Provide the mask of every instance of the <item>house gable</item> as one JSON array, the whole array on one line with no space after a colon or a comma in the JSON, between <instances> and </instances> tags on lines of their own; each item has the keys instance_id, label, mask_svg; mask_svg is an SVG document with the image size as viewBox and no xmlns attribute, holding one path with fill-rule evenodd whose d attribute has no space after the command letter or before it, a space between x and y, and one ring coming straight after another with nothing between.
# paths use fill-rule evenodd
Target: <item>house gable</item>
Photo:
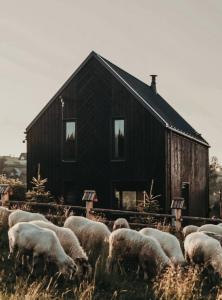
<instances>
[{"instance_id":1,"label":"house gable","mask_svg":"<svg viewBox=\"0 0 222 300\"><path fill-rule=\"evenodd\" d=\"M107 60L93 51L92 51L79 67L76 70L52 98L29 125L26 129L27 132L32 126L46 110L54 100L58 98L69 84L79 72L87 63L92 57L96 58L114 77L124 85L147 110L165 127L182 135L186 137L194 140L204 145L209 147L209 144L202 138L201 134L197 133L167 102L158 94L152 91L151 87L128 73L118 67Z\"/></svg>"}]
</instances>

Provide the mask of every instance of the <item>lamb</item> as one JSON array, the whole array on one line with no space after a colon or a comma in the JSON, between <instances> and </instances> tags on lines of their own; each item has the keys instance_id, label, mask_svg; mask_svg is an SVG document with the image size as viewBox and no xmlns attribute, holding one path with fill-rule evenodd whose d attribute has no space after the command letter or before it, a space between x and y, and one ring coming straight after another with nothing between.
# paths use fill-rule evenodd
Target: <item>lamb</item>
<instances>
[{"instance_id":1,"label":"lamb","mask_svg":"<svg viewBox=\"0 0 222 300\"><path fill-rule=\"evenodd\" d=\"M24 254L27 252L33 252L33 267L39 255L43 255L47 260L53 262L57 265L60 272L65 275L71 275L74 273L76 273L77 267L72 258L67 255L64 251L56 235L52 230L45 228L41 228L37 225L25 222L20 222L10 228L8 232L9 242L10 256L15 253L16 248L18 248L20 254Z\"/></svg>"},{"instance_id":2,"label":"lamb","mask_svg":"<svg viewBox=\"0 0 222 300\"><path fill-rule=\"evenodd\" d=\"M206 231L208 232L212 232L217 234L221 234L222 236L222 227L217 225L211 224L204 224L206 225L201 225L203 226L199 227L198 232Z\"/></svg>"},{"instance_id":3,"label":"lamb","mask_svg":"<svg viewBox=\"0 0 222 300\"><path fill-rule=\"evenodd\" d=\"M86 254L80 244L79 241L76 236L71 229L62 227L59 227L50 222L38 221L39 220L35 221L31 221L30 224L34 224L42 228L46 228L51 230L54 231L58 238L62 246L65 251L74 261L77 265L78 266L78 270L77 274L80 279L83 275L87 274L89 277L91 274L91 267L88 261L88 258Z\"/></svg>"},{"instance_id":4,"label":"lamb","mask_svg":"<svg viewBox=\"0 0 222 300\"><path fill-rule=\"evenodd\" d=\"M193 263L203 263L206 265L211 265L215 271L216 273L217 271L221 277L222 275L222 249L220 243L215 239L211 237L210 237L202 232L195 232L190 234L185 238L184 245L185 253L185 257L187 261L191 261Z\"/></svg>"},{"instance_id":5,"label":"lamb","mask_svg":"<svg viewBox=\"0 0 222 300\"><path fill-rule=\"evenodd\" d=\"M135 230L123 228L122 229L118 229L112 232L109 238L109 247L108 266L108 270L112 271L115 262L127 261L132 259L136 260L139 265L142 269L144 273L144 279L147 279L148 275L152 273L157 273L163 269L166 266L170 265L170 259L166 255L162 249L158 241L152 237L146 236L140 233Z\"/></svg>"},{"instance_id":6,"label":"lamb","mask_svg":"<svg viewBox=\"0 0 222 300\"><path fill-rule=\"evenodd\" d=\"M144 228L138 232L142 234L151 237L155 238L160 244L160 245L167 256L169 257L173 264L184 264L185 260L178 239L173 235L167 232L163 232L157 229L151 228Z\"/></svg>"},{"instance_id":7,"label":"lamb","mask_svg":"<svg viewBox=\"0 0 222 300\"><path fill-rule=\"evenodd\" d=\"M9 208L3 207L1 205L0 210L0 222L1 226L6 227L8 226L8 221L9 215L14 211L7 209Z\"/></svg>"},{"instance_id":8,"label":"lamb","mask_svg":"<svg viewBox=\"0 0 222 300\"><path fill-rule=\"evenodd\" d=\"M182 231L183 233L184 238L191 233L192 233L197 231L199 227L194 225L187 225L189 226L185 226Z\"/></svg>"},{"instance_id":9,"label":"lamb","mask_svg":"<svg viewBox=\"0 0 222 300\"><path fill-rule=\"evenodd\" d=\"M41 214L37 213L33 213L25 211L18 209L11 213L9 217L8 224L10 228L16 224L20 222L28 222L36 220L41 220L47 222L49 221Z\"/></svg>"},{"instance_id":10,"label":"lamb","mask_svg":"<svg viewBox=\"0 0 222 300\"><path fill-rule=\"evenodd\" d=\"M101 255L101 256L106 255L106 251L108 251L108 241L110 234L110 232L106 225L100 222L90 220L84 217L80 216L71 216L66 219L64 226L66 228L70 228L76 235L79 240L81 245L88 255L91 262L95 262L97 258Z\"/></svg>"},{"instance_id":11,"label":"lamb","mask_svg":"<svg viewBox=\"0 0 222 300\"><path fill-rule=\"evenodd\" d=\"M120 218L116 219L113 225L113 231L120 228L130 228L128 221L124 218Z\"/></svg>"}]
</instances>

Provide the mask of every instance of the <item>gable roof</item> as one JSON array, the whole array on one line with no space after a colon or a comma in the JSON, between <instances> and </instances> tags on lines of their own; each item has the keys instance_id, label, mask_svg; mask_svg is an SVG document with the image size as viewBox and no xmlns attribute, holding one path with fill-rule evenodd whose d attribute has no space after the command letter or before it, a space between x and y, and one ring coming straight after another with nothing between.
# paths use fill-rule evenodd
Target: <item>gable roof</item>
<instances>
[{"instance_id":1,"label":"gable roof","mask_svg":"<svg viewBox=\"0 0 222 300\"><path fill-rule=\"evenodd\" d=\"M89 55L59 90L43 109L37 116L30 124L26 130L27 132L43 113L47 108L62 92L69 83L88 61L92 57L94 57L108 70L132 93L143 106L167 128L180 134L197 141L204 145L209 146L205 139L203 139L201 135L172 108L159 94L154 92L150 86L128 73L93 51Z\"/></svg>"}]
</instances>

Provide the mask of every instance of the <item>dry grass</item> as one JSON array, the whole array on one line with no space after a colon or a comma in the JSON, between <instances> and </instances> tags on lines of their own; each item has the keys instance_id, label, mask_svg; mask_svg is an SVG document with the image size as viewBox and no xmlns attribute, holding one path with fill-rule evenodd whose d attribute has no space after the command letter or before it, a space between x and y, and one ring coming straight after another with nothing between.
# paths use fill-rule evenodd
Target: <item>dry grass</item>
<instances>
[{"instance_id":1,"label":"dry grass","mask_svg":"<svg viewBox=\"0 0 222 300\"><path fill-rule=\"evenodd\" d=\"M170 299L168 300L179 299L183 300L192 299L201 299L202 288L201 286L200 269L193 267L189 267L188 269L174 268L169 268L165 273L158 277L154 283L153 287L154 291L154 294L157 299Z\"/></svg>"},{"instance_id":2,"label":"dry grass","mask_svg":"<svg viewBox=\"0 0 222 300\"><path fill-rule=\"evenodd\" d=\"M222 300L222 282L217 275L214 274L211 269L207 269L202 267L189 266L184 268L169 268L155 278L150 278L148 282L143 281L142 278L136 280L135 270L128 266L124 275L119 274L117 270L112 274L106 274L105 269L106 258L101 258L97 261L93 278L91 282L84 281L79 284L74 281L68 281L61 277L55 274L54 270L49 267L45 273L41 272L31 276L26 268L22 269L17 275L13 261L7 259L8 253L7 229L0 229L0 300L44 300L48 299L63 300L69 299L78 300L140 300L144 299L163 300L192 300L203 299L212 300L210 299ZM166 231L171 232L172 228L160 224L159 228Z\"/></svg>"},{"instance_id":3,"label":"dry grass","mask_svg":"<svg viewBox=\"0 0 222 300\"><path fill-rule=\"evenodd\" d=\"M199 299L216 300L222 299L222 284L221 280L218 275L214 273L212 269L201 266L188 266L184 268L179 267L167 269L164 273L155 278L155 280L153 283L153 291L154 299L167 300L195 300Z\"/></svg>"}]
</instances>

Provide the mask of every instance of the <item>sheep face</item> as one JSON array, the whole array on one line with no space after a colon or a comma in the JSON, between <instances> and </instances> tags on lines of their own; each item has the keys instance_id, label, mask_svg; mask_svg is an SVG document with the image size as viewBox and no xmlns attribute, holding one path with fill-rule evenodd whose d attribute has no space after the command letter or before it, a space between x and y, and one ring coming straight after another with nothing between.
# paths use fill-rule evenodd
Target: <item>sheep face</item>
<instances>
[{"instance_id":1,"label":"sheep face","mask_svg":"<svg viewBox=\"0 0 222 300\"><path fill-rule=\"evenodd\" d=\"M86 278L91 278L92 274L92 268L88 261L84 258L78 258L76 259L75 260L76 265L77 263L78 268L77 275L79 279Z\"/></svg>"},{"instance_id":2,"label":"sheep face","mask_svg":"<svg viewBox=\"0 0 222 300\"><path fill-rule=\"evenodd\" d=\"M114 224L113 228L113 232L114 231L121 228L126 228L125 224Z\"/></svg>"},{"instance_id":3,"label":"sheep face","mask_svg":"<svg viewBox=\"0 0 222 300\"><path fill-rule=\"evenodd\" d=\"M61 273L66 276L69 276L71 279L77 272L78 268L76 264L74 262L70 257L67 257L66 261L62 263L59 267L59 269L60 273Z\"/></svg>"},{"instance_id":4,"label":"sheep face","mask_svg":"<svg viewBox=\"0 0 222 300\"><path fill-rule=\"evenodd\" d=\"M116 220L113 225L113 231L114 231L121 228L130 228L128 222L125 218L120 218L116 219Z\"/></svg>"}]
</instances>

